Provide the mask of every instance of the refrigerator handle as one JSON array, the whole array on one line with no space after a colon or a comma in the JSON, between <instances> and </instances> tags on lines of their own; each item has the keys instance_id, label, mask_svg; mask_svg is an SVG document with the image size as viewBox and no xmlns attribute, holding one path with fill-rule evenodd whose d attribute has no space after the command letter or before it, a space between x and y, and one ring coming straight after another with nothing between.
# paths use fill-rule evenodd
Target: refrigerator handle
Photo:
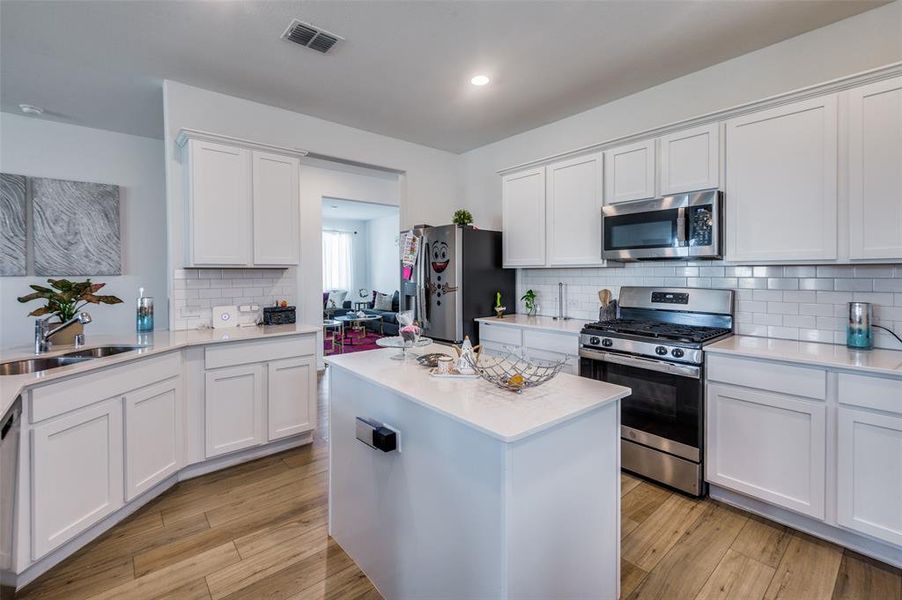
<instances>
[{"instance_id":1,"label":"refrigerator handle","mask_svg":"<svg viewBox=\"0 0 902 600\"><path fill-rule=\"evenodd\" d=\"M420 325L424 330L429 327L427 293L427 284L426 279L428 272L428 246L424 235L419 240L417 284L417 309L415 317L420 320Z\"/></svg>"}]
</instances>

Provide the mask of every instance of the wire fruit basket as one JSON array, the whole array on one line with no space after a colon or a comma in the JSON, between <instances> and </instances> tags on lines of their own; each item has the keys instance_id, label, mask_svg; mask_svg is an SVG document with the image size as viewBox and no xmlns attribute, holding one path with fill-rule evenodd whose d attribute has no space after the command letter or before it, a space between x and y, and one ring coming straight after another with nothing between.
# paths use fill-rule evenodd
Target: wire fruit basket
<instances>
[{"instance_id":1,"label":"wire fruit basket","mask_svg":"<svg viewBox=\"0 0 902 600\"><path fill-rule=\"evenodd\" d=\"M567 358L557 361L528 358L520 353L505 348L505 354L496 356L488 356L481 353L474 359L467 357L468 361L475 371L485 380L502 389L519 393L526 389L536 387L547 382L556 376L567 363Z\"/></svg>"}]
</instances>

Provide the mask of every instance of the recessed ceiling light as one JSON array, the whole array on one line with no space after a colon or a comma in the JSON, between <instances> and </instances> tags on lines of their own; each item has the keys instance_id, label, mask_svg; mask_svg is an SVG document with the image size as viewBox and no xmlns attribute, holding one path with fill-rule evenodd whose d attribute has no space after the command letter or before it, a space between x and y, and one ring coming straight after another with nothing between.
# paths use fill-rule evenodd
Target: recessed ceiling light
<instances>
[{"instance_id":1,"label":"recessed ceiling light","mask_svg":"<svg viewBox=\"0 0 902 600\"><path fill-rule=\"evenodd\" d=\"M490 78L485 75L475 75L470 81L472 85L478 86L482 86L486 85L490 82Z\"/></svg>"},{"instance_id":2,"label":"recessed ceiling light","mask_svg":"<svg viewBox=\"0 0 902 600\"><path fill-rule=\"evenodd\" d=\"M22 112L26 114L35 115L40 115L44 113L44 109L39 107L27 104L20 104L19 107Z\"/></svg>"},{"instance_id":3,"label":"recessed ceiling light","mask_svg":"<svg viewBox=\"0 0 902 600\"><path fill-rule=\"evenodd\" d=\"M338 205L333 205L335 204L331 205L331 208L335 209L339 208Z\"/></svg>"}]
</instances>

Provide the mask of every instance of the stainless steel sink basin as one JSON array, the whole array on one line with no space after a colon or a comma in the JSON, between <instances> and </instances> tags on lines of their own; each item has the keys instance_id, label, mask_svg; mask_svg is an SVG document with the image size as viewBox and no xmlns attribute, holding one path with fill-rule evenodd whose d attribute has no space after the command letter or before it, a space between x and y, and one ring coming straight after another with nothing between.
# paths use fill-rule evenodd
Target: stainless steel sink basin
<instances>
[{"instance_id":1,"label":"stainless steel sink basin","mask_svg":"<svg viewBox=\"0 0 902 600\"><path fill-rule=\"evenodd\" d=\"M141 346L102 346L71 352L53 357L37 357L0 363L0 376L27 374L61 367L80 363L98 358L106 357L131 351L141 348Z\"/></svg>"},{"instance_id":2,"label":"stainless steel sink basin","mask_svg":"<svg viewBox=\"0 0 902 600\"><path fill-rule=\"evenodd\" d=\"M98 347L92 348L62 354L63 357L67 357L87 359L100 358L132 351L141 348L141 346L102 346Z\"/></svg>"}]
</instances>

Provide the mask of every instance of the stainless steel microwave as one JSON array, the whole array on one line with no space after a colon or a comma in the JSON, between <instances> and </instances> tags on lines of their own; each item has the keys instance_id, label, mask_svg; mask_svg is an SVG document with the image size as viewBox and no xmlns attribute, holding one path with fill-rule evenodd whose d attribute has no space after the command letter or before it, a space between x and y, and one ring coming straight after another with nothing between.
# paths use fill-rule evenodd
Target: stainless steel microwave
<instances>
[{"instance_id":1,"label":"stainless steel microwave","mask_svg":"<svg viewBox=\"0 0 902 600\"><path fill-rule=\"evenodd\" d=\"M643 201L623 203L602 207L603 248L603 257L608 260L627 261L659 259L722 259L723 205L722 193L717 190L706 190Z\"/></svg>"}]
</instances>

